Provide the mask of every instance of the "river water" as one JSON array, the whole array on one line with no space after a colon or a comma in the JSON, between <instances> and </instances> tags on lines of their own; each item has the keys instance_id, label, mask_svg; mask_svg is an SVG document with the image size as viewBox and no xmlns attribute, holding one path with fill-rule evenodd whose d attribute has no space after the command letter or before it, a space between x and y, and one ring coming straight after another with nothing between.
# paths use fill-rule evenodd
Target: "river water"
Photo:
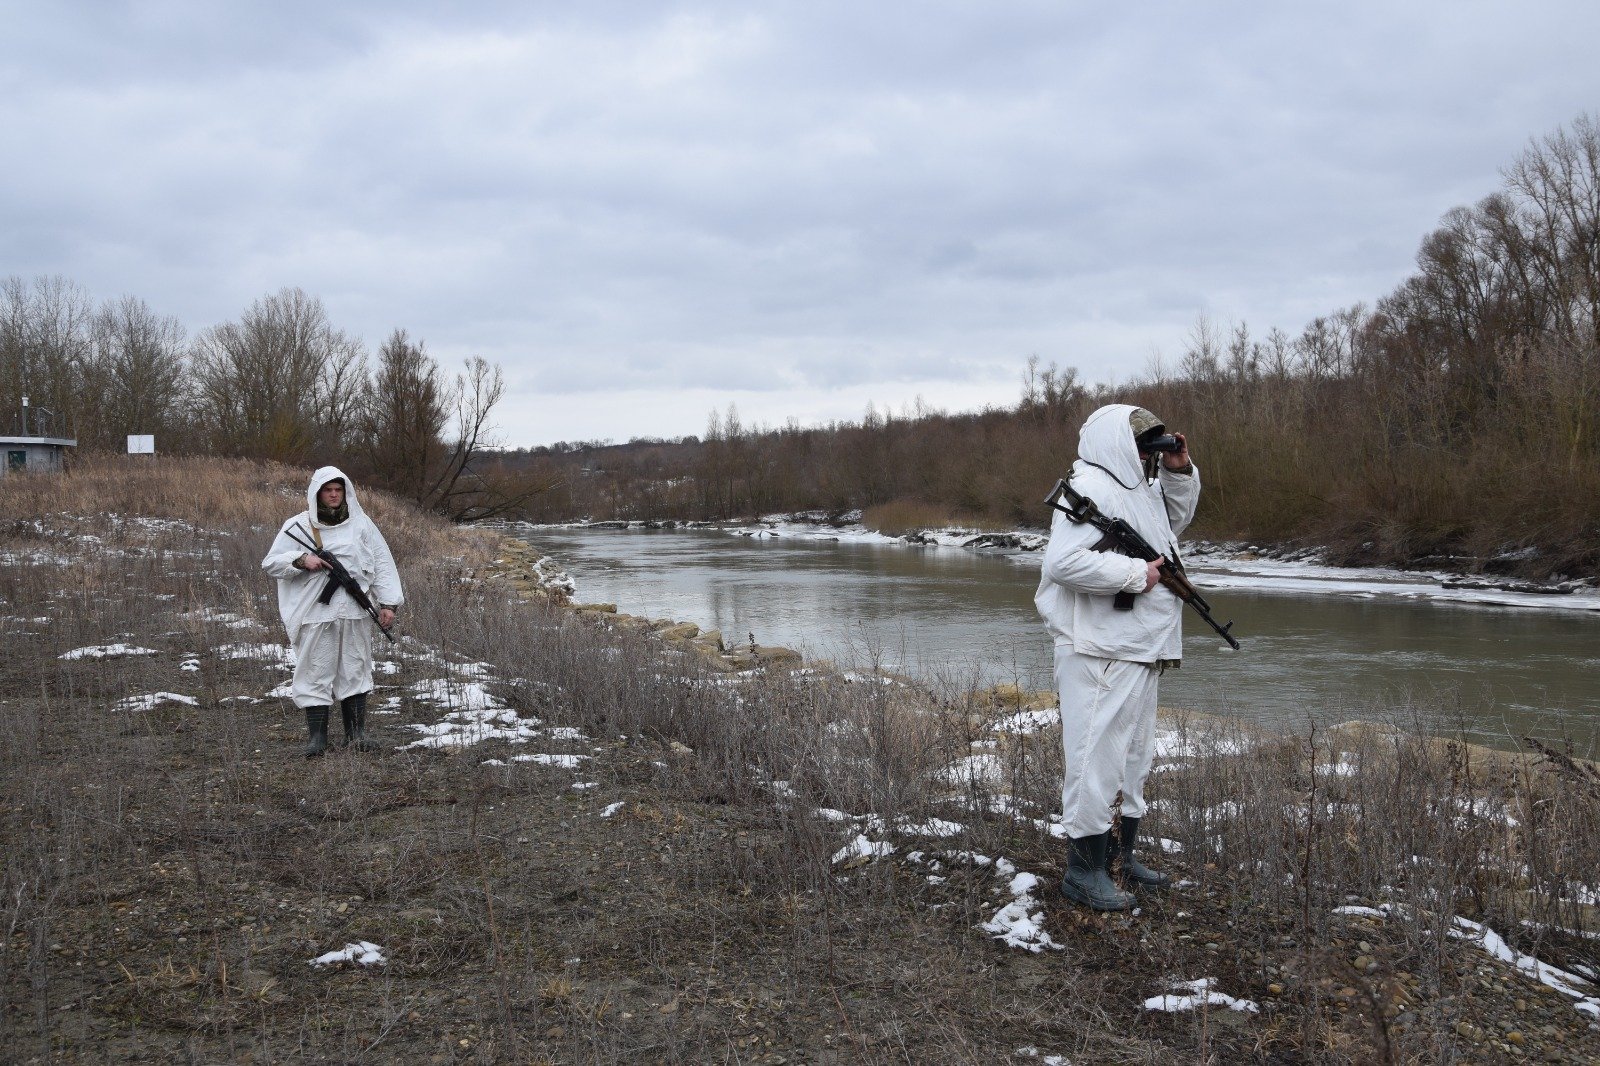
<instances>
[{"instance_id":1,"label":"river water","mask_svg":"<svg viewBox=\"0 0 1600 1066\"><path fill-rule=\"evenodd\" d=\"M1527 734L1558 745L1570 738L1579 755L1600 752L1600 610L1562 609L1551 597L1504 597L1511 605L1442 601L1412 578L1348 580L1341 572L1204 559L1190 567L1220 621L1233 620L1243 649L1233 653L1192 613L1186 616L1183 666L1162 680L1162 705L1241 717L1273 728L1299 730L1311 719L1324 723L1365 716L1453 734L1504 747ZM930 679L1051 688L1051 645L1033 606L1040 553L999 554L860 539L828 540L790 536L756 539L714 530L606 530L536 527L517 531L574 577L580 602L613 602L625 613L692 622L722 632L726 643L756 642L796 648L809 657L868 664Z\"/></svg>"}]
</instances>

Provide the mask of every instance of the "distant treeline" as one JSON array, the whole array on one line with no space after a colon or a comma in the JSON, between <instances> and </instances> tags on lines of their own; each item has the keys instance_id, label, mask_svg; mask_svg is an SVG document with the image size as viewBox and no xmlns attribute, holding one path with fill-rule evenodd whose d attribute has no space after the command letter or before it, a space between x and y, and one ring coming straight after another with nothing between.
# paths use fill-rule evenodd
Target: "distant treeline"
<instances>
[{"instance_id":1,"label":"distant treeline","mask_svg":"<svg viewBox=\"0 0 1600 1066\"><path fill-rule=\"evenodd\" d=\"M1118 388L1086 387L1074 371L1029 364L1016 406L960 415L915 411L814 428L745 429L734 410L714 414L704 438L612 446L581 445L500 455L502 466L536 472L556 488L526 505L531 518L720 518L799 510L866 510L870 521L889 530L961 519L1001 526L1043 524L1042 496L1072 460L1077 428L1090 409L1113 400L1143 404L1191 436L1207 484L1195 532L1219 538L1326 544L1348 562L1410 563L1449 555L1531 573L1594 574L1600 566L1600 127L1587 115L1535 142L1504 171L1503 187L1473 206L1453 209L1420 245L1417 272L1372 306L1358 305L1318 318L1294 336L1275 329L1258 338L1245 323L1219 328L1201 320L1176 367L1154 369Z\"/></svg>"},{"instance_id":2,"label":"distant treeline","mask_svg":"<svg viewBox=\"0 0 1600 1066\"><path fill-rule=\"evenodd\" d=\"M286 289L255 301L238 319L208 328L191 339L182 323L130 295L96 305L78 285L60 277L0 278L0 433L73 437L85 451L125 451L128 434L154 435L159 452L245 457L311 466L335 461L351 472L454 518L486 517L516 505L539 487L480 470L476 460L503 389L501 370L480 358L469 359L460 375L446 376L421 344L397 328L380 348L373 368L361 343L332 325L320 300L298 289Z\"/></svg>"}]
</instances>

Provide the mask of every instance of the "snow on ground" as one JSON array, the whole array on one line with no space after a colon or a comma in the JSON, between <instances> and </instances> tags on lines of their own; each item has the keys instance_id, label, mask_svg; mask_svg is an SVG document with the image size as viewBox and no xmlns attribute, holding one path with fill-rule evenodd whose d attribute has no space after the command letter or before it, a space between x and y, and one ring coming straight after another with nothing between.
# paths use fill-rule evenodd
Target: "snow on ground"
<instances>
[{"instance_id":1,"label":"snow on ground","mask_svg":"<svg viewBox=\"0 0 1600 1066\"><path fill-rule=\"evenodd\" d=\"M858 834L847 844L836 852L830 861L835 864L858 858L867 859L892 854L894 847L892 843L871 840L863 834Z\"/></svg>"},{"instance_id":2,"label":"snow on ground","mask_svg":"<svg viewBox=\"0 0 1600 1066\"><path fill-rule=\"evenodd\" d=\"M545 765L568 769L576 769L582 761L588 760L591 756L571 754L556 754L537 753L512 756L512 762L530 762L540 765Z\"/></svg>"},{"instance_id":3,"label":"snow on ground","mask_svg":"<svg viewBox=\"0 0 1600 1066\"><path fill-rule=\"evenodd\" d=\"M1071 1066L1070 1061L1064 1055L1043 1053L1036 1047L1031 1045L1019 1048L1014 1052L1015 1056L1020 1058L1039 1059L1044 1066Z\"/></svg>"},{"instance_id":4,"label":"snow on ground","mask_svg":"<svg viewBox=\"0 0 1600 1066\"><path fill-rule=\"evenodd\" d=\"M998 877L1008 879L1003 887L996 887L995 893L1010 896L1009 901L999 906L991 917L976 927L1009 946L1037 953L1047 948L1060 950L1063 946L1051 938L1044 928L1043 906L1034 895L1041 883L1037 876L1025 871L1018 871L1014 863L1003 857L991 857L966 850L954 850L931 856L921 851L909 852L906 857L908 861L926 865L937 874L949 864L965 862L979 868L992 868ZM930 876L929 880L939 884L945 879L941 876Z\"/></svg>"},{"instance_id":5,"label":"snow on ground","mask_svg":"<svg viewBox=\"0 0 1600 1066\"><path fill-rule=\"evenodd\" d=\"M114 705L111 710L121 712L137 712L148 711L163 703L178 703L190 706L198 706L197 699L187 695L170 692L158 692L149 694L126 697Z\"/></svg>"},{"instance_id":6,"label":"snow on ground","mask_svg":"<svg viewBox=\"0 0 1600 1066\"><path fill-rule=\"evenodd\" d=\"M250 628L262 628L261 623L233 612L210 607L203 607L196 610L182 613L177 616L181 619L216 623L229 628L243 629Z\"/></svg>"},{"instance_id":7,"label":"snow on ground","mask_svg":"<svg viewBox=\"0 0 1600 1066\"><path fill-rule=\"evenodd\" d=\"M1492 957L1531 977L1550 988L1575 1000L1574 1009L1600 1022L1600 986L1575 973L1551 965L1513 948L1492 928L1460 916L1454 916L1449 936L1474 943ZM1350 905L1334 908L1333 914L1387 919L1399 910L1397 905L1385 903L1377 907Z\"/></svg>"},{"instance_id":8,"label":"snow on ground","mask_svg":"<svg viewBox=\"0 0 1600 1066\"><path fill-rule=\"evenodd\" d=\"M119 643L85 647L71 650L58 656L64 660L99 659L118 657L153 655L159 654L156 650Z\"/></svg>"},{"instance_id":9,"label":"snow on ground","mask_svg":"<svg viewBox=\"0 0 1600 1066\"><path fill-rule=\"evenodd\" d=\"M1543 962L1535 957L1515 950L1495 931L1474 921L1456 915L1449 935L1475 943L1491 956L1509 964L1519 971L1529 974L1543 984L1576 1000L1575 1009L1600 1022L1600 989L1578 975Z\"/></svg>"},{"instance_id":10,"label":"snow on ground","mask_svg":"<svg viewBox=\"0 0 1600 1066\"><path fill-rule=\"evenodd\" d=\"M311 960L309 964L315 967L325 967L347 962L362 966L384 966L387 962L383 948L366 940L352 943L346 943L342 949L329 952Z\"/></svg>"},{"instance_id":11,"label":"snow on ground","mask_svg":"<svg viewBox=\"0 0 1600 1066\"><path fill-rule=\"evenodd\" d=\"M496 739L504 740L509 743L522 743L541 737L539 718L522 718L513 710L501 707L497 709L486 708L455 711L448 714L440 721L431 725L416 724L408 727L422 734L421 738L400 747L405 748L461 748Z\"/></svg>"},{"instance_id":12,"label":"snow on ground","mask_svg":"<svg viewBox=\"0 0 1600 1066\"><path fill-rule=\"evenodd\" d=\"M1044 928L1042 904L1032 894L1040 885L1037 875L1025 871L1014 874L1007 886L1012 898L1010 902L999 908L993 916L977 927L1009 946L1037 953L1047 948L1061 950L1063 946L1051 938Z\"/></svg>"},{"instance_id":13,"label":"snow on ground","mask_svg":"<svg viewBox=\"0 0 1600 1066\"><path fill-rule=\"evenodd\" d=\"M618 801L610 804L603 808L599 815L603 819L608 819L615 815L625 805L625 801Z\"/></svg>"},{"instance_id":14,"label":"snow on ground","mask_svg":"<svg viewBox=\"0 0 1600 1066\"><path fill-rule=\"evenodd\" d=\"M995 732L1011 735L1031 735L1050 728L1060 728L1060 708L1046 708L1042 709L1020 711L999 719L991 728Z\"/></svg>"},{"instance_id":15,"label":"snow on ground","mask_svg":"<svg viewBox=\"0 0 1600 1066\"><path fill-rule=\"evenodd\" d=\"M912 835L937 837L942 838L957 835L965 831L966 827L960 823L938 818L930 818L918 821L902 818L894 827L897 831Z\"/></svg>"},{"instance_id":16,"label":"snow on ground","mask_svg":"<svg viewBox=\"0 0 1600 1066\"><path fill-rule=\"evenodd\" d=\"M1192 724L1182 730L1157 723L1153 760L1158 763L1198 757L1205 755L1236 755L1244 753L1249 745L1242 739L1234 736L1220 734Z\"/></svg>"},{"instance_id":17,"label":"snow on ground","mask_svg":"<svg viewBox=\"0 0 1600 1066\"><path fill-rule=\"evenodd\" d=\"M285 645L270 643L230 643L217 646L212 652L220 659L245 659L277 664L292 669L295 664L295 654L292 648Z\"/></svg>"},{"instance_id":18,"label":"snow on ground","mask_svg":"<svg viewBox=\"0 0 1600 1066\"><path fill-rule=\"evenodd\" d=\"M964 788L972 786L996 785L1003 781L1005 776L1005 766L1000 757L993 754L979 754L959 758L947 766L935 772L935 778L942 783L953 787Z\"/></svg>"},{"instance_id":19,"label":"snow on ground","mask_svg":"<svg viewBox=\"0 0 1600 1066\"><path fill-rule=\"evenodd\" d=\"M1171 984L1169 993L1143 1000L1143 1009L1173 1012L1189 1010L1202 1006L1223 1006L1235 1011L1259 1013L1259 1006L1253 1001L1236 998L1214 990L1216 978L1205 977L1192 981L1175 981Z\"/></svg>"}]
</instances>

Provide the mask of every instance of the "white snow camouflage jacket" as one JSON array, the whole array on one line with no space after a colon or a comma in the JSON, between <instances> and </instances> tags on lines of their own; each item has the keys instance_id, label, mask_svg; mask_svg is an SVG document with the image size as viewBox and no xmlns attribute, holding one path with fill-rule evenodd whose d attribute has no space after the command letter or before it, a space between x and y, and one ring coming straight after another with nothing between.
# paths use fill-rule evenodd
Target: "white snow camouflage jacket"
<instances>
[{"instance_id":1,"label":"white snow camouflage jacket","mask_svg":"<svg viewBox=\"0 0 1600 1066\"><path fill-rule=\"evenodd\" d=\"M1056 645L1099 657L1150 663L1181 659L1181 601L1161 584L1135 597L1132 611L1114 610L1112 596L1121 591L1140 593L1145 583L1146 563L1114 552L1089 550L1103 535L1088 523L1076 524L1056 511L1035 603ZM1145 479L1128 415L1137 408L1119 404L1099 408L1084 422L1071 478L1074 489L1093 500L1106 514L1124 519L1169 560L1175 558L1177 538L1193 519L1200 491L1199 469L1180 475L1162 467L1155 483Z\"/></svg>"},{"instance_id":2,"label":"white snow camouflage jacket","mask_svg":"<svg viewBox=\"0 0 1600 1066\"><path fill-rule=\"evenodd\" d=\"M404 599L399 574L385 539L360 506L354 482L337 467L325 466L313 473L306 492L307 508L284 522L261 566L277 583L279 610L292 644L302 625L344 618L368 617L348 593L340 589L326 606L317 602L328 580L327 570L305 571L292 565L306 550L287 535L292 528L300 538L316 543L309 531L314 529L323 547L332 552L364 589L375 605L400 606ZM317 493L324 484L335 479L343 479L349 517L334 526L317 520Z\"/></svg>"}]
</instances>

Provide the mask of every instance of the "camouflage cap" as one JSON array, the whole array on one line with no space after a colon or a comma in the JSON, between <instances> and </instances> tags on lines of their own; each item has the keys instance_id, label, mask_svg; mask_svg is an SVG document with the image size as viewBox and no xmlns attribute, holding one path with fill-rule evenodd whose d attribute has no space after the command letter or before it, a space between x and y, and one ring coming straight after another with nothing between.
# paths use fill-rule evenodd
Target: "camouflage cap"
<instances>
[{"instance_id":1,"label":"camouflage cap","mask_svg":"<svg viewBox=\"0 0 1600 1066\"><path fill-rule=\"evenodd\" d=\"M1135 408L1130 414L1129 418L1133 433L1136 439L1148 436L1158 436L1166 427L1157 416L1143 408Z\"/></svg>"}]
</instances>

